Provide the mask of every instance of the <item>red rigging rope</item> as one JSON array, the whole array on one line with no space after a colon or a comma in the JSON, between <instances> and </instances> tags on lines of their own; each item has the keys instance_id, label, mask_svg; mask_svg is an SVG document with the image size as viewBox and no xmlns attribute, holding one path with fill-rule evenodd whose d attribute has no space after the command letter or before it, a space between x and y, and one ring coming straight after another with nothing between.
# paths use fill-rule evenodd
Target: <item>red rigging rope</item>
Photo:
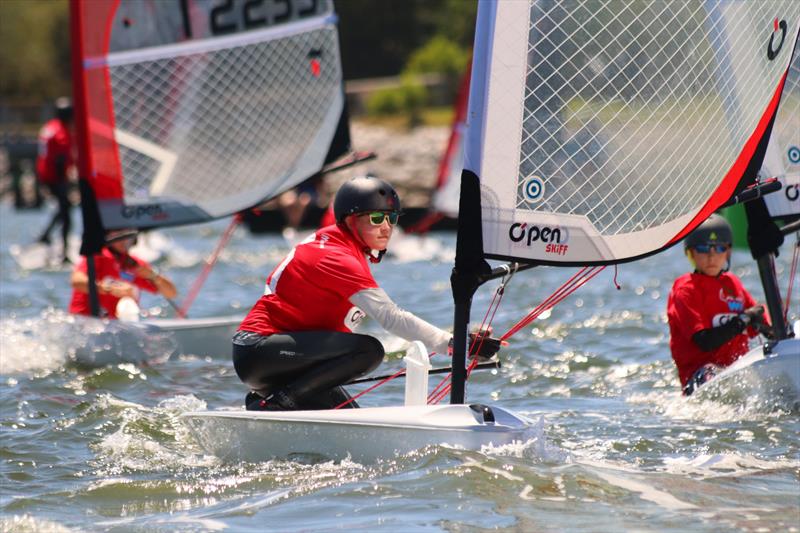
<instances>
[{"instance_id":1,"label":"red rigging rope","mask_svg":"<svg viewBox=\"0 0 800 533\"><path fill-rule=\"evenodd\" d=\"M798 240L795 245L790 268L789 273L789 279L785 304L784 309L784 321L787 321L794 281L798 266L798 259L800 255L800 240Z\"/></svg>"},{"instance_id":2,"label":"red rigging rope","mask_svg":"<svg viewBox=\"0 0 800 533\"><path fill-rule=\"evenodd\" d=\"M550 309L556 305L602 271L606 266L595 266L593 267L583 267L579 272L574 275L549 297L500 337L500 340L506 340L520 330L528 325L546 310Z\"/></svg>"},{"instance_id":3,"label":"red rigging rope","mask_svg":"<svg viewBox=\"0 0 800 533\"><path fill-rule=\"evenodd\" d=\"M499 338L504 341L528 325L545 311L555 306L602 271L606 266L597 266L593 267L584 267L573 276L526 316ZM449 382L451 375L447 375L443 381L429 396L429 404L439 403L449 392L451 387L449 383L445 386L445 382ZM467 369L467 378L478 362L475 357L470 363ZM475 341L469 352L474 353L481 348L479 343L477 350L473 350ZM496 307L489 321L490 325L496 311ZM498 288L498 292L502 298L502 291ZM483 322L490 312L488 310ZM493 298L490 310L495 301ZM615 279L615 286L619 287ZM484 338L481 338L481 345Z\"/></svg>"},{"instance_id":4,"label":"red rigging rope","mask_svg":"<svg viewBox=\"0 0 800 533\"><path fill-rule=\"evenodd\" d=\"M342 408L364 395L370 392L380 386L406 373L406 369L404 368L389 376L381 380L377 383L352 397L338 405L333 408L334 410ZM433 352L429 354L429 358L435 355Z\"/></svg>"},{"instance_id":5,"label":"red rigging rope","mask_svg":"<svg viewBox=\"0 0 800 533\"><path fill-rule=\"evenodd\" d=\"M235 214L232 219L211 255L206 259L204 267L193 284L179 309L177 311L178 316L182 318L186 317L188 311L217 260L220 254L232 236L234 231L241 220L241 215Z\"/></svg>"},{"instance_id":6,"label":"red rigging rope","mask_svg":"<svg viewBox=\"0 0 800 533\"><path fill-rule=\"evenodd\" d=\"M606 266L597 266L593 267L584 267L563 284L552 294L500 338L502 342L532 322L543 312L555 306L602 271ZM481 323L479 331L489 330L504 295L505 286L515 273L511 272L508 277L504 277L494 294ZM449 372L428 396L427 402L429 405L436 404L443 400L450 392L452 372ZM337 406L333 409L339 409L380 386L404 374L406 369L401 369L393 375L389 376ZM476 335L468 351L471 354L479 353L486 336ZM467 378L478 363L478 358L474 356L467 367ZM616 269L615 271L614 284L619 289L620 287L616 281Z\"/></svg>"},{"instance_id":7,"label":"red rigging rope","mask_svg":"<svg viewBox=\"0 0 800 533\"><path fill-rule=\"evenodd\" d=\"M380 386L404 374L406 371L404 368L394 374L380 381L338 405L332 409L340 409L344 407L362 396L370 392Z\"/></svg>"}]
</instances>

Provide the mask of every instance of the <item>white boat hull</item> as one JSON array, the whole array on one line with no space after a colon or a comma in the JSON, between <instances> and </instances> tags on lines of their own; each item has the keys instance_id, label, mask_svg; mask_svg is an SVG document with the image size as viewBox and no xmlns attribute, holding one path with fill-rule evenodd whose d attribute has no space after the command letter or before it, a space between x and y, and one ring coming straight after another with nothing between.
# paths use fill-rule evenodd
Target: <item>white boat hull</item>
<instances>
[{"instance_id":1,"label":"white boat hull","mask_svg":"<svg viewBox=\"0 0 800 533\"><path fill-rule=\"evenodd\" d=\"M360 462L370 462L419 449L429 445L445 445L477 450L486 445L496 446L526 440L531 424L528 419L497 407L490 408L494 421L485 421L481 409L465 405L424 406L383 407L316 411L260 412L240 410L202 411L185 413L182 418L205 451L224 460L257 462L277 458L308 455L340 460L348 457Z\"/></svg>"},{"instance_id":2,"label":"white boat hull","mask_svg":"<svg viewBox=\"0 0 800 533\"><path fill-rule=\"evenodd\" d=\"M244 318L242 315L198 318L164 318L142 319L141 323L149 326L153 326L170 335L176 341L178 353L212 357L217 358L230 358L232 348L231 339Z\"/></svg>"},{"instance_id":3,"label":"white boat hull","mask_svg":"<svg viewBox=\"0 0 800 533\"><path fill-rule=\"evenodd\" d=\"M704 397L727 396L732 393L741 393L750 396L757 394L765 400L773 399L797 405L800 401L800 339L785 339L773 345L766 354L763 345L755 348L747 353L721 372L712 380L698 389L698 393Z\"/></svg>"}]
</instances>

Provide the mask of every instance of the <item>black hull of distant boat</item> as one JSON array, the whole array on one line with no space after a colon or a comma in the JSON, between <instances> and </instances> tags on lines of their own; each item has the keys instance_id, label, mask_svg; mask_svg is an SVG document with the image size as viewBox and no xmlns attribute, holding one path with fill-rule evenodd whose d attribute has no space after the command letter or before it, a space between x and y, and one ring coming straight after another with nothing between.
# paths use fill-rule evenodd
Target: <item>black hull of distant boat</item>
<instances>
[{"instance_id":1,"label":"black hull of distant boat","mask_svg":"<svg viewBox=\"0 0 800 533\"><path fill-rule=\"evenodd\" d=\"M249 210L242 215L243 222L252 234L279 233L286 227L286 219L280 210L276 209ZM400 227L404 229L413 228L428 217L431 212L426 208L408 208L404 210L399 222ZM306 211L298 229L317 229L326 209L320 207L309 207ZM457 219L447 217L443 217L430 226L426 231L455 231L457 227Z\"/></svg>"}]
</instances>

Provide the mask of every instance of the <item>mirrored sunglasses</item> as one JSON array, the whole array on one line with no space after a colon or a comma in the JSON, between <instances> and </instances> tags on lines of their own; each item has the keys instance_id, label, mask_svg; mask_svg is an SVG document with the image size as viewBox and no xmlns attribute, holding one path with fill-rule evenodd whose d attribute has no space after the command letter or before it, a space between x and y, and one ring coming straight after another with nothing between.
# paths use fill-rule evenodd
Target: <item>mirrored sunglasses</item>
<instances>
[{"instance_id":1,"label":"mirrored sunglasses","mask_svg":"<svg viewBox=\"0 0 800 533\"><path fill-rule=\"evenodd\" d=\"M718 254L722 254L728 251L729 247L728 245L722 244L711 245L709 244L698 244L693 247L697 252L706 254L712 251Z\"/></svg>"},{"instance_id":2,"label":"mirrored sunglasses","mask_svg":"<svg viewBox=\"0 0 800 533\"><path fill-rule=\"evenodd\" d=\"M366 214L369 218L371 224L377 226L382 225L387 218L389 222L392 226L397 225L399 217L399 213L395 211L391 212L383 212L378 211L372 212Z\"/></svg>"}]
</instances>

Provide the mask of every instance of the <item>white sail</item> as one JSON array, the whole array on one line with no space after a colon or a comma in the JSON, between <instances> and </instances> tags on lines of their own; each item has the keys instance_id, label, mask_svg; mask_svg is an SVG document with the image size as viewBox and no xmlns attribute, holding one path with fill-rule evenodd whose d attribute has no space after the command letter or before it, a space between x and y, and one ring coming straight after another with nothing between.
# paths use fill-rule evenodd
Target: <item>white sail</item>
<instances>
[{"instance_id":1,"label":"white sail","mask_svg":"<svg viewBox=\"0 0 800 533\"><path fill-rule=\"evenodd\" d=\"M186 224L221 217L250 207L292 187L321 170L335 143L349 147L341 69L335 14L330 0L295 0L283 2L246 2L133 0L124 2L75 1L72 8L81 10L83 33L75 37L81 56L86 85L87 142L83 145L89 157L89 178L105 228Z\"/></svg>"},{"instance_id":2,"label":"white sail","mask_svg":"<svg viewBox=\"0 0 800 533\"><path fill-rule=\"evenodd\" d=\"M800 39L795 44L794 54L784 88L783 94L761 171L763 177L777 177L782 183L781 191L766 196L765 200L770 214L776 218L800 215Z\"/></svg>"},{"instance_id":3,"label":"white sail","mask_svg":"<svg viewBox=\"0 0 800 533\"><path fill-rule=\"evenodd\" d=\"M750 2L704 2L700 1L622 2L533 1L525 2L480 2L468 121L465 169L480 178L484 256L492 258L575 264L618 262L651 253L676 242L729 198L738 187L776 109L800 19L800 2L785 0Z\"/></svg>"}]
</instances>

